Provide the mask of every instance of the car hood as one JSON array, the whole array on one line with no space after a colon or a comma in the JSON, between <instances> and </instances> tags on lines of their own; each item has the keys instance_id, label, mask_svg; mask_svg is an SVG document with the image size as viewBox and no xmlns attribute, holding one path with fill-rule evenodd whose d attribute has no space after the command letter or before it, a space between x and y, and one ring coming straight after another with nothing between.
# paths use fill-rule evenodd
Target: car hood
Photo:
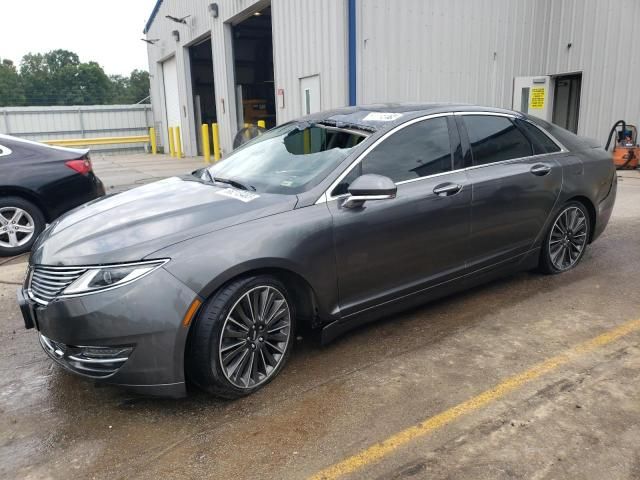
<instances>
[{"instance_id":1,"label":"car hood","mask_svg":"<svg viewBox=\"0 0 640 480\"><path fill-rule=\"evenodd\" d=\"M294 209L298 197L290 195L260 194L205 183L190 176L181 178L173 177L88 203L64 215L50 225L36 241L30 260L30 264L61 265L88 265L114 263L140 260L167 246L207 233L241 223Z\"/></svg>"}]
</instances>

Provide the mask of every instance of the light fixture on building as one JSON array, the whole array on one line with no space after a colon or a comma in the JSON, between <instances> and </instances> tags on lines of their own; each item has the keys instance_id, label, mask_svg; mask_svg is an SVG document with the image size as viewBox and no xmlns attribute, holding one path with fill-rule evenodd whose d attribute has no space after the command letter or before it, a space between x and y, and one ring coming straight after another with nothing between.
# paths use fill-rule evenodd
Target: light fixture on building
<instances>
[{"instance_id":1,"label":"light fixture on building","mask_svg":"<svg viewBox=\"0 0 640 480\"><path fill-rule=\"evenodd\" d=\"M252 14L255 16L260 16L263 14L259 11L255 12Z\"/></svg>"},{"instance_id":2,"label":"light fixture on building","mask_svg":"<svg viewBox=\"0 0 640 480\"><path fill-rule=\"evenodd\" d=\"M179 42L180 40L180 32L177 30L173 30L172 33L172 35L176 42Z\"/></svg>"},{"instance_id":3,"label":"light fixture on building","mask_svg":"<svg viewBox=\"0 0 640 480\"><path fill-rule=\"evenodd\" d=\"M213 18L218 18L219 14L219 8L217 3L212 3L208 5L208 10L210 14Z\"/></svg>"},{"instance_id":4,"label":"light fixture on building","mask_svg":"<svg viewBox=\"0 0 640 480\"><path fill-rule=\"evenodd\" d=\"M190 17L192 15L187 15L183 17L177 17L170 15L165 15L165 18L177 23L184 24L186 25L187 23L186 19Z\"/></svg>"}]
</instances>

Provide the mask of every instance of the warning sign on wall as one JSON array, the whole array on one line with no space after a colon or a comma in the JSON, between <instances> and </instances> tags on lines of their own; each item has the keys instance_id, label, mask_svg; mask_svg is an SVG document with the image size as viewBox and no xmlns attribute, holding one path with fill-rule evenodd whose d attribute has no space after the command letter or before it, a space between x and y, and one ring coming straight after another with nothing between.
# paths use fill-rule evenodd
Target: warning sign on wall
<instances>
[{"instance_id":1,"label":"warning sign on wall","mask_svg":"<svg viewBox=\"0 0 640 480\"><path fill-rule=\"evenodd\" d=\"M535 87L531 89L530 104L529 109L543 109L545 100L545 88L541 87Z\"/></svg>"}]
</instances>

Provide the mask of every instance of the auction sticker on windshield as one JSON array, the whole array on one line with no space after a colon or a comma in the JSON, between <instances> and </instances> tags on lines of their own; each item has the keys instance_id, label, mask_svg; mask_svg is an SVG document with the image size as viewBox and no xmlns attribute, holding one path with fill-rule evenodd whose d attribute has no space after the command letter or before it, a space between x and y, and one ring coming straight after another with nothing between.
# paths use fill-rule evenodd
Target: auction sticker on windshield
<instances>
[{"instance_id":1,"label":"auction sticker on windshield","mask_svg":"<svg viewBox=\"0 0 640 480\"><path fill-rule=\"evenodd\" d=\"M403 115L399 113L372 112L362 119L365 121L375 121L386 122L393 121L401 117Z\"/></svg>"},{"instance_id":2,"label":"auction sticker on windshield","mask_svg":"<svg viewBox=\"0 0 640 480\"><path fill-rule=\"evenodd\" d=\"M260 197L258 196L260 195L243 190L240 190L232 188L225 188L227 189L220 190L216 192L217 194L236 199L241 201L247 203Z\"/></svg>"}]
</instances>

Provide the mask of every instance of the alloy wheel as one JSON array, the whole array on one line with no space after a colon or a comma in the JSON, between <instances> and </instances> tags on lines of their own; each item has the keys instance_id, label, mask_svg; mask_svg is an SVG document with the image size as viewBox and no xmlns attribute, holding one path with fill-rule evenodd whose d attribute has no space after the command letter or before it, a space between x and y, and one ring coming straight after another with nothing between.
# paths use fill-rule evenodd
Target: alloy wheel
<instances>
[{"instance_id":1,"label":"alloy wheel","mask_svg":"<svg viewBox=\"0 0 640 480\"><path fill-rule=\"evenodd\" d=\"M549 252L549 257L553 266L560 271L566 270L574 266L580 258L588 240L588 221L583 210L575 206L572 206L567 208L559 214L552 228L548 246Z\"/></svg>"},{"instance_id":2,"label":"alloy wheel","mask_svg":"<svg viewBox=\"0 0 640 480\"><path fill-rule=\"evenodd\" d=\"M253 388L263 383L271 377L283 360L290 339L291 329L291 315L289 306L283 294L273 286L258 286L244 293L231 309L225 320L219 344L219 358L225 378L236 387L244 389Z\"/></svg>"},{"instance_id":3,"label":"alloy wheel","mask_svg":"<svg viewBox=\"0 0 640 480\"><path fill-rule=\"evenodd\" d=\"M35 223L33 217L26 211L17 207L0 207L0 247L11 248L15 248L20 247L28 243L34 235L35 227Z\"/></svg>"}]
</instances>

